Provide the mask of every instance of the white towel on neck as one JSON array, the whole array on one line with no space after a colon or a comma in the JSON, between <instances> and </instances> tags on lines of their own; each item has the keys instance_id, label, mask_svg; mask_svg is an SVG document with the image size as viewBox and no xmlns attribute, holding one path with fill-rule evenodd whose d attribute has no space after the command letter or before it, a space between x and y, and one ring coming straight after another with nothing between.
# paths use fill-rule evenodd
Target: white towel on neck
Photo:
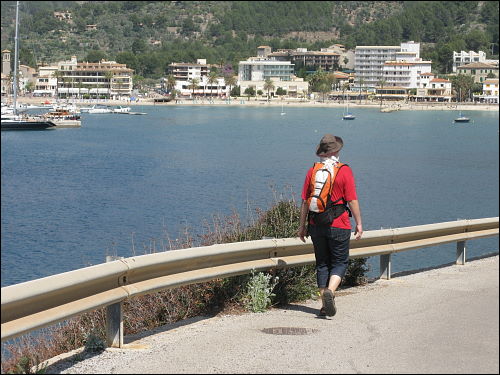
<instances>
[{"instance_id":1,"label":"white towel on neck","mask_svg":"<svg viewBox=\"0 0 500 375\"><path fill-rule=\"evenodd\" d=\"M333 177L333 169L339 162L339 158L335 156L331 156L329 157L320 157L320 162L324 164L326 169L328 169L328 170Z\"/></svg>"}]
</instances>

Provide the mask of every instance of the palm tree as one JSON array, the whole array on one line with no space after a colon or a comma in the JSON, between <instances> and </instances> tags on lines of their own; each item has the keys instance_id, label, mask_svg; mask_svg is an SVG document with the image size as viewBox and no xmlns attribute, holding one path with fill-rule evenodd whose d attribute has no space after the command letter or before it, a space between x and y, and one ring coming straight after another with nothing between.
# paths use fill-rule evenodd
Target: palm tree
<instances>
[{"instance_id":1,"label":"palm tree","mask_svg":"<svg viewBox=\"0 0 500 375\"><path fill-rule=\"evenodd\" d=\"M196 78L192 78L190 83L189 88L192 89L192 96L194 99L194 90L198 87L199 81L200 80Z\"/></svg>"},{"instance_id":2,"label":"palm tree","mask_svg":"<svg viewBox=\"0 0 500 375\"><path fill-rule=\"evenodd\" d=\"M208 77L207 82L210 84L211 88L210 96L212 97L213 85L215 83L217 83L218 77L217 73L215 71L211 71L213 72L210 72Z\"/></svg>"},{"instance_id":3,"label":"palm tree","mask_svg":"<svg viewBox=\"0 0 500 375\"><path fill-rule=\"evenodd\" d=\"M359 81L359 89L360 87L359 96L359 102L361 105L361 91L363 84L364 86L365 80L362 78L360 78Z\"/></svg>"},{"instance_id":4,"label":"palm tree","mask_svg":"<svg viewBox=\"0 0 500 375\"><path fill-rule=\"evenodd\" d=\"M382 78L378 82L379 87L380 85L381 90L383 90L384 85L386 82L386 80ZM380 95L381 99L380 108L382 108L383 98L383 94L381 91Z\"/></svg>"},{"instance_id":5,"label":"palm tree","mask_svg":"<svg viewBox=\"0 0 500 375\"><path fill-rule=\"evenodd\" d=\"M52 73L52 75L55 79L56 77L56 98L60 97L59 96L59 81L64 75L63 71L57 70Z\"/></svg>"},{"instance_id":6,"label":"palm tree","mask_svg":"<svg viewBox=\"0 0 500 375\"><path fill-rule=\"evenodd\" d=\"M265 81L264 86L264 90L267 90L267 99L269 103L270 94L269 96L269 94L270 90L274 90L275 87L271 79L269 78L268 77Z\"/></svg>"},{"instance_id":7,"label":"palm tree","mask_svg":"<svg viewBox=\"0 0 500 375\"><path fill-rule=\"evenodd\" d=\"M318 87L318 89L323 95L323 103L325 100L325 95L326 93L331 91L331 86L327 81L323 81L325 82L320 83Z\"/></svg>"},{"instance_id":8,"label":"palm tree","mask_svg":"<svg viewBox=\"0 0 500 375\"><path fill-rule=\"evenodd\" d=\"M106 80L108 80L109 83L108 88L108 99L111 99L111 89L112 79L114 76L114 72L110 70L109 70L105 72L105 76Z\"/></svg>"},{"instance_id":9,"label":"palm tree","mask_svg":"<svg viewBox=\"0 0 500 375\"><path fill-rule=\"evenodd\" d=\"M224 77L225 84L230 88L229 93L229 97L230 99L232 88L232 87L236 85L237 84L237 80L235 76L233 75L229 76Z\"/></svg>"},{"instance_id":10,"label":"palm tree","mask_svg":"<svg viewBox=\"0 0 500 375\"><path fill-rule=\"evenodd\" d=\"M78 96L80 100L81 98L81 88L83 88L83 84L80 79L77 84L78 92Z\"/></svg>"},{"instance_id":11,"label":"palm tree","mask_svg":"<svg viewBox=\"0 0 500 375\"><path fill-rule=\"evenodd\" d=\"M342 86L342 97L344 100L344 96L346 89L348 89L350 87L349 82L345 82Z\"/></svg>"},{"instance_id":12,"label":"palm tree","mask_svg":"<svg viewBox=\"0 0 500 375\"><path fill-rule=\"evenodd\" d=\"M167 76L167 91L171 93L173 89L174 89L176 85L176 81L175 77L171 74Z\"/></svg>"},{"instance_id":13,"label":"palm tree","mask_svg":"<svg viewBox=\"0 0 500 375\"><path fill-rule=\"evenodd\" d=\"M309 92L308 93L308 89L303 89L302 91L304 100L306 99Z\"/></svg>"},{"instance_id":14,"label":"palm tree","mask_svg":"<svg viewBox=\"0 0 500 375\"><path fill-rule=\"evenodd\" d=\"M331 86L333 90L335 90L338 82L338 79L336 78L334 73L329 73L326 78L328 82Z\"/></svg>"}]
</instances>

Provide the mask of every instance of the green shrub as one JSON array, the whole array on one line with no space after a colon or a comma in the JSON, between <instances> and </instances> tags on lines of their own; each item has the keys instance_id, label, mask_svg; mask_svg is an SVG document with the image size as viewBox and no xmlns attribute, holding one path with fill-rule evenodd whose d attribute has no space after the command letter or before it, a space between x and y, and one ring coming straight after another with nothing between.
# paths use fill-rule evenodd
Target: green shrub
<instances>
[{"instance_id":1,"label":"green shrub","mask_svg":"<svg viewBox=\"0 0 500 375\"><path fill-rule=\"evenodd\" d=\"M272 304L272 299L275 295L272 292L277 283L278 279L272 277L271 275L260 272L255 275L255 270L252 270L251 277L247 285L247 290L244 298L245 306L249 311L256 312L264 312Z\"/></svg>"},{"instance_id":2,"label":"green shrub","mask_svg":"<svg viewBox=\"0 0 500 375\"><path fill-rule=\"evenodd\" d=\"M88 334L85 340L85 351L92 353L101 352L105 350L107 346L107 345L104 339L103 339L98 335L93 332Z\"/></svg>"}]
</instances>

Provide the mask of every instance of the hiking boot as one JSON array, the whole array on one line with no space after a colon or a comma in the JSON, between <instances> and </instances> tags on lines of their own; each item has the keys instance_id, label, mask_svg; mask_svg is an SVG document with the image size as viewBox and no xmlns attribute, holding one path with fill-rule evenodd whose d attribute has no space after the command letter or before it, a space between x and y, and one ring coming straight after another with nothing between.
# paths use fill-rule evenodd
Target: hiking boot
<instances>
[{"instance_id":1,"label":"hiking boot","mask_svg":"<svg viewBox=\"0 0 500 375\"><path fill-rule=\"evenodd\" d=\"M326 289L323 294L323 303L325 310L327 316L334 316L336 313L335 301L333 300L335 299L334 295L332 291L328 289Z\"/></svg>"}]
</instances>

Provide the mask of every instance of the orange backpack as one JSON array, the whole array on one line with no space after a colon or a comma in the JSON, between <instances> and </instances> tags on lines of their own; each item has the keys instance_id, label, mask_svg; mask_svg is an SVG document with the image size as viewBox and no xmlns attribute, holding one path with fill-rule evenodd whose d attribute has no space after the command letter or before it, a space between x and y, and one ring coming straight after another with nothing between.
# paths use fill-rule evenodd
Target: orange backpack
<instances>
[{"instance_id":1,"label":"orange backpack","mask_svg":"<svg viewBox=\"0 0 500 375\"><path fill-rule=\"evenodd\" d=\"M330 225L336 217L340 216L344 211L348 209L344 200L344 204L336 204L340 199L336 202L331 202L331 195L334 182L340 168L348 164L338 163L333 167L333 174L327 169L324 163L318 162L314 164L310 182L309 193L309 197L307 200L309 211L309 216L313 219L314 223L322 225L326 224Z\"/></svg>"}]
</instances>

